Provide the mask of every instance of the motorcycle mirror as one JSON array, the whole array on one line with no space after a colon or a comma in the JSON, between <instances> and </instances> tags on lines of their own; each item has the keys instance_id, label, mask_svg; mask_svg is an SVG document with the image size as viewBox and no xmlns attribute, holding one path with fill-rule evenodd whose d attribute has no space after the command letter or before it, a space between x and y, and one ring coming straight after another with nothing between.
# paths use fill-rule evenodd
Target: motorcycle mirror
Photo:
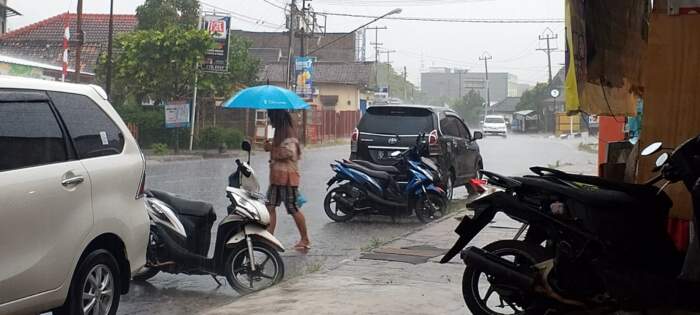
<instances>
[{"instance_id":1,"label":"motorcycle mirror","mask_svg":"<svg viewBox=\"0 0 700 315\"><path fill-rule=\"evenodd\" d=\"M658 157L655 164L656 164L657 167L661 167L662 166L668 161L669 155L668 153L664 153Z\"/></svg>"},{"instance_id":2,"label":"motorcycle mirror","mask_svg":"<svg viewBox=\"0 0 700 315\"><path fill-rule=\"evenodd\" d=\"M241 144L241 149L246 152L248 153L248 163L250 163L250 158L251 154L252 146L250 142L246 140L244 140Z\"/></svg>"},{"instance_id":3,"label":"motorcycle mirror","mask_svg":"<svg viewBox=\"0 0 700 315\"><path fill-rule=\"evenodd\" d=\"M392 157L398 157L401 153L401 151L400 151L396 150L398 151L394 151L389 155Z\"/></svg>"},{"instance_id":4,"label":"motorcycle mirror","mask_svg":"<svg viewBox=\"0 0 700 315\"><path fill-rule=\"evenodd\" d=\"M245 140L241 143L241 148L243 151L250 152L252 149L251 143L249 141Z\"/></svg>"},{"instance_id":5,"label":"motorcycle mirror","mask_svg":"<svg viewBox=\"0 0 700 315\"><path fill-rule=\"evenodd\" d=\"M655 142L644 148L641 153L642 156L648 156L653 154L657 152L662 149L663 143L661 142Z\"/></svg>"}]
</instances>

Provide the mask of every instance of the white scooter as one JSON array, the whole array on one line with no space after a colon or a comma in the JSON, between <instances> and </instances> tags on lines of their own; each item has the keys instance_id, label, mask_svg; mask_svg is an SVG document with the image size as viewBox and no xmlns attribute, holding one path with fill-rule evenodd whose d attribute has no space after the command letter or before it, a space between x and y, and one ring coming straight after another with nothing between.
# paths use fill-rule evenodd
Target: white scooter
<instances>
[{"instance_id":1,"label":"white scooter","mask_svg":"<svg viewBox=\"0 0 700 315\"><path fill-rule=\"evenodd\" d=\"M143 281L151 278L161 271L174 274L211 275L218 284L217 276L225 276L232 287L240 293L251 293L271 286L281 281L284 276L284 264L278 252L284 251L282 243L265 229L269 224L269 214L265 204L265 197L259 193L259 186L253 170L249 165L250 159L251 143L244 141L241 148L248 153L248 163L236 159L237 169L229 178L229 186L225 191L231 203L227 208L228 214L218 225L212 256L208 256L211 237L211 229L216 218L213 206L205 202L183 199L169 193L155 190L147 191L147 208L151 223L151 231L148 249L146 267L133 279Z\"/></svg>"}]
</instances>

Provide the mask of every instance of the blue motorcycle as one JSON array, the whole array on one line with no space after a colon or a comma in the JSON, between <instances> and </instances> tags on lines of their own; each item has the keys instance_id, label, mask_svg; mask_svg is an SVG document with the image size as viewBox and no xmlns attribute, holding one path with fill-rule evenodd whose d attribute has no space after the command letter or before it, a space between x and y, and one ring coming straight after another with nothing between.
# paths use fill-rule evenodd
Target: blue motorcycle
<instances>
[{"instance_id":1,"label":"blue motorcycle","mask_svg":"<svg viewBox=\"0 0 700 315\"><path fill-rule=\"evenodd\" d=\"M421 154L426 148L425 136L419 136L414 147L404 152L398 151L392 152L391 156L400 161L394 166L377 165L366 161L338 161L330 165L336 175L326 183L329 190L324 201L324 209L329 218L337 222L345 222L357 215L367 215L371 214L386 215L394 217L415 215L420 221L426 223L442 217L446 213L447 205L446 193L438 184L441 176L437 165L430 159L425 157Z\"/></svg>"}]
</instances>

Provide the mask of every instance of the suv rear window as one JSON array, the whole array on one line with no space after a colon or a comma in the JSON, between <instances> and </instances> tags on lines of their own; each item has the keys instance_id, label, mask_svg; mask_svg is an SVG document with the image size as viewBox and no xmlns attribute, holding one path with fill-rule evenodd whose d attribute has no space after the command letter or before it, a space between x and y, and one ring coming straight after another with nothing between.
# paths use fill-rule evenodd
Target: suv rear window
<instances>
[{"instance_id":1,"label":"suv rear window","mask_svg":"<svg viewBox=\"0 0 700 315\"><path fill-rule=\"evenodd\" d=\"M376 107L369 108L362 118L358 126L358 130L362 132L383 134L400 135L415 135L421 132L429 132L434 129L433 114L430 110L422 108L390 107Z\"/></svg>"}]
</instances>

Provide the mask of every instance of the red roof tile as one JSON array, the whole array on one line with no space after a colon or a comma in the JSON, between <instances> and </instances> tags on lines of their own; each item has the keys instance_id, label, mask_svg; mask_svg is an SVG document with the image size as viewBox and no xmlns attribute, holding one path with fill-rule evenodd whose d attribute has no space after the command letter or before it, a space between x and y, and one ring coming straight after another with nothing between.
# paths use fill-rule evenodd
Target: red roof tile
<instances>
[{"instance_id":1,"label":"red roof tile","mask_svg":"<svg viewBox=\"0 0 700 315\"><path fill-rule=\"evenodd\" d=\"M4 34L0 38L0 53L30 60L52 64L60 66L62 62L64 28L67 19L70 28L71 36L74 40L77 29L77 15L65 13L26 26ZM83 14L82 29L85 35L81 58L81 63L84 71L93 72L99 55L107 48L108 37L109 14ZM133 31L136 27L138 21L135 15L114 15L114 35L121 33ZM72 43L69 58L70 62L74 63L75 50Z\"/></svg>"},{"instance_id":2,"label":"red roof tile","mask_svg":"<svg viewBox=\"0 0 700 315\"><path fill-rule=\"evenodd\" d=\"M64 13L26 26L4 34L0 37L0 41L13 40L29 40L62 41L66 19L68 19L71 35L74 36L77 31L77 14L70 13ZM92 42L106 43L108 38L109 14L83 14L82 19L82 29L85 34L85 43ZM114 15L114 30L115 34L133 31L137 25L138 21L135 15Z\"/></svg>"}]
</instances>

